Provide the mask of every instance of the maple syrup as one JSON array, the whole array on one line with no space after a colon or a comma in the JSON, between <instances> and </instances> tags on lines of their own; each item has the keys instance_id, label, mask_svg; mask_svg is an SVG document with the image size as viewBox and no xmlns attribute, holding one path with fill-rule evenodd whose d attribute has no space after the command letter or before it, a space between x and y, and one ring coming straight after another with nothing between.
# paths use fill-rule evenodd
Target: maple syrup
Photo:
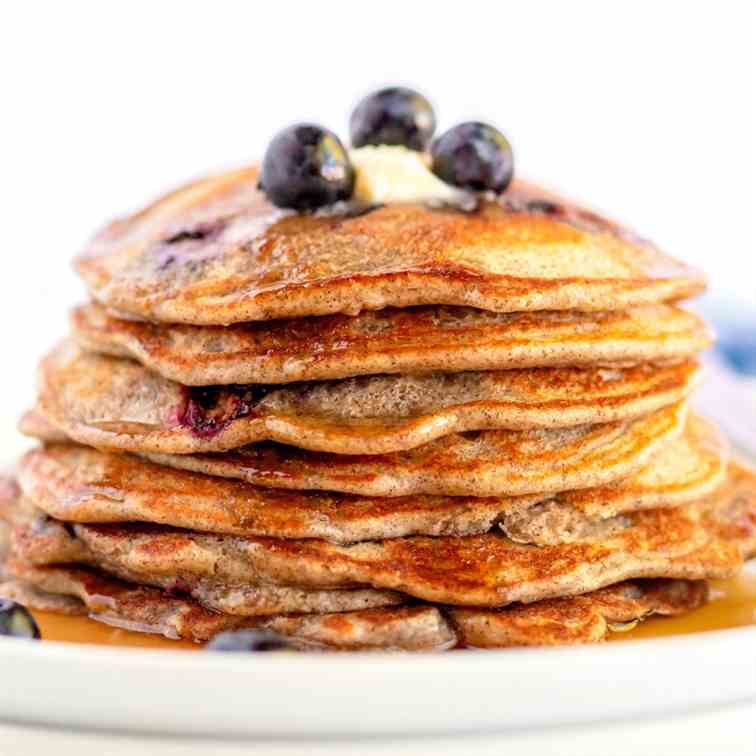
<instances>
[{"instance_id":1,"label":"maple syrup","mask_svg":"<svg viewBox=\"0 0 756 756\"><path fill-rule=\"evenodd\" d=\"M200 649L200 645L189 641L173 640L158 635L131 631L118 628L90 619L85 616L68 616L54 613L33 610L32 613L38 624L43 640L121 647L143 648L156 650L177 649L195 650Z\"/></svg>"},{"instance_id":2,"label":"maple syrup","mask_svg":"<svg viewBox=\"0 0 756 756\"><path fill-rule=\"evenodd\" d=\"M632 630L610 634L610 640L619 641L663 637L748 626L756 626L756 570L745 570L730 580L710 581L711 599L706 605L692 612L676 617L652 617L639 623Z\"/></svg>"}]
</instances>

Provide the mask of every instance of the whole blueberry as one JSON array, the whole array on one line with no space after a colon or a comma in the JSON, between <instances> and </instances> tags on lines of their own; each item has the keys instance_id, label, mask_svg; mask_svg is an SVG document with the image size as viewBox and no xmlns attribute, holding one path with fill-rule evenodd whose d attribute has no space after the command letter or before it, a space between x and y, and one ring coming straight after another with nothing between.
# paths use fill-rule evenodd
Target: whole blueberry
<instances>
[{"instance_id":1,"label":"whole blueberry","mask_svg":"<svg viewBox=\"0 0 756 756\"><path fill-rule=\"evenodd\" d=\"M414 90L403 87L391 87L382 89L367 96L357 105L350 118L350 136L353 147L361 147L367 145L400 145L416 151L424 151L435 130L436 122L432 106L426 98Z\"/></svg>"},{"instance_id":2,"label":"whole blueberry","mask_svg":"<svg viewBox=\"0 0 756 756\"><path fill-rule=\"evenodd\" d=\"M512 148L504 135L494 127L480 122L466 122L453 127L435 140L431 149L433 172L446 183L473 191L492 191L497 194L505 191L512 180L514 168Z\"/></svg>"},{"instance_id":3,"label":"whole blueberry","mask_svg":"<svg viewBox=\"0 0 756 756\"><path fill-rule=\"evenodd\" d=\"M301 210L310 210L347 199L351 196L354 187L355 173L348 155L341 142L333 132L314 124L300 123L283 129L272 140L263 159L260 177L260 186L272 203L280 207Z\"/></svg>"},{"instance_id":4,"label":"whole blueberry","mask_svg":"<svg viewBox=\"0 0 756 756\"><path fill-rule=\"evenodd\" d=\"M8 636L20 638L37 639L41 637L38 625L29 611L22 605L7 599L0 599L0 636Z\"/></svg>"},{"instance_id":5,"label":"whole blueberry","mask_svg":"<svg viewBox=\"0 0 756 756\"><path fill-rule=\"evenodd\" d=\"M266 631L248 630L238 630L225 632L218 634L204 647L208 650L217 651L244 652L260 652L293 650L292 644L278 634Z\"/></svg>"}]
</instances>

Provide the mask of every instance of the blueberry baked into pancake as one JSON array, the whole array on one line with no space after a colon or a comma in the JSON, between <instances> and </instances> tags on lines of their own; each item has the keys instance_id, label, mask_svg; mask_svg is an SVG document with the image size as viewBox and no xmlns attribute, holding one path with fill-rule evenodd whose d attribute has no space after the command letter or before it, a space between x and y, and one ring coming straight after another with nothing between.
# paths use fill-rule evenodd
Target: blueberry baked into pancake
<instances>
[{"instance_id":1,"label":"blueberry baked into pancake","mask_svg":"<svg viewBox=\"0 0 756 756\"><path fill-rule=\"evenodd\" d=\"M415 91L395 86L370 94L352 112L349 147L323 126L300 122L277 133L258 164L194 182L103 228L74 262L91 298L71 312L70 335L41 360L37 401L22 417L20 430L39 441L0 483L0 519L5 530L0 634L42 638L54 614L158 636L224 650L439 650L590 643L626 634L649 617L696 616L756 552L756 472L732 457L722 433L688 406L701 377L698 355L714 338L706 324L679 303L704 289L704 277L628 229L515 177L512 147L500 130L479 121L459 124L438 135L431 103Z\"/></svg>"}]
</instances>

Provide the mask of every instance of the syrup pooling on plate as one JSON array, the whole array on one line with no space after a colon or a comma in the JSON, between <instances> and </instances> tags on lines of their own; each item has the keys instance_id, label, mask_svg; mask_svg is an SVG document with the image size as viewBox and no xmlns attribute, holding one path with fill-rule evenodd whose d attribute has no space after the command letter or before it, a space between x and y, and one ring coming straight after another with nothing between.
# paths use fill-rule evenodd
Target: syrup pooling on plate
<instances>
[{"instance_id":1,"label":"syrup pooling on plate","mask_svg":"<svg viewBox=\"0 0 756 756\"><path fill-rule=\"evenodd\" d=\"M756 626L756 570L746 570L737 577L728 580L711 582L711 598L710 603L690 613L677 617L657 618L651 617L626 632L614 633L608 637L612 640L635 640L677 636L716 630L723 630L743 627Z\"/></svg>"},{"instance_id":2,"label":"syrup pooling on plate","mask_svg":"<svg viewBox=\"0 0 756 756\"><path fill-rule=\"evenodd\" d=\"M157 650L200 650L200 645L188 641L174 640L157 635L125 630L99 622L84 616L69 616L43 611L32 611L39 627L44 641L89 644L104 646L138 648Z\"/></svg>"}]
</instances>

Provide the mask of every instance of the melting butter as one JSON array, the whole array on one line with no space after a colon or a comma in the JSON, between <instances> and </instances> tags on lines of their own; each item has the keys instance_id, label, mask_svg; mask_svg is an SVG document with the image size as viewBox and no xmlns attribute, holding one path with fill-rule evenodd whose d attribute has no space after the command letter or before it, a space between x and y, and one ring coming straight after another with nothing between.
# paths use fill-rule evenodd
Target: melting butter
<instances>
[{"instance_id":1,"label":"melting butter","mask_svg":"<svg viewBox=\"0 0 756 756\"><path fill-rule=\"evenodd\" d=\"M425 153L410 150L401 146L383 146L367 146L352 150L349 154L356 171L354 199L364 204L382 204L406 202L422 202L459 205L464 203L467 198L467 193L443 182L430 170L430 157Z\"/></svg>"}]
</instances>

